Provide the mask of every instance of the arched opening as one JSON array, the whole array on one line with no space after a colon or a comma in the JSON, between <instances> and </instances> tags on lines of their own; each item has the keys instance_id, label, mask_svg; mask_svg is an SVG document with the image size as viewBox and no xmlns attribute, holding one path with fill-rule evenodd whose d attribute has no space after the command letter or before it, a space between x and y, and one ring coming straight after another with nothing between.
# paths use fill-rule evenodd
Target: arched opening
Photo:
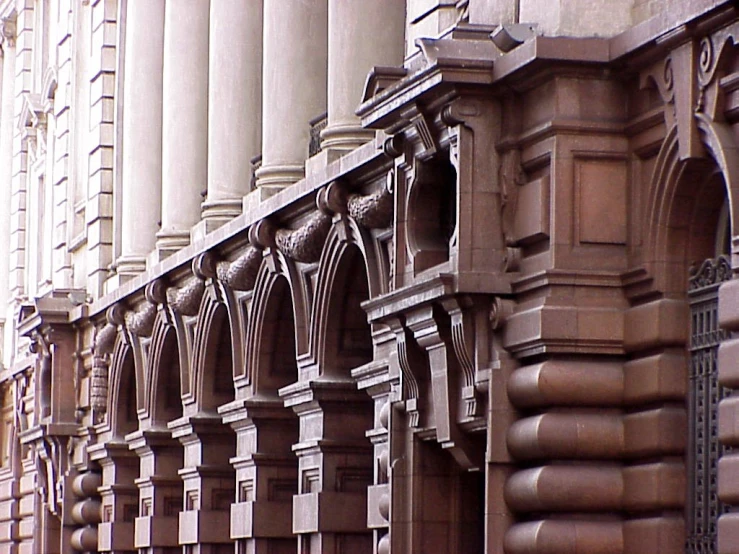
<instances>
[{"instance_id":1,"label":"arched opening","mask_svg":"<svg viewBox=\"0 0 739 554\"><path fill-rule=\"evenodd\" d=\"M296 358L296 337L295 322L290 287L285 277L277 276L270 292L263 318L259 354L259 360L256 375L258 394L276 398L278 390L297 381L298 377Z\"/></svg>"},{"instance_id":2,"label":"arched opening","mask_svg":"<svg viewBox=\"0 0 739 554\"><path fill-rule=\"evenodd\" d=\"M252 307L253 334L250 340L250 356L253 381L253 394L245 402L246 413L241 417L248 422L238 427L237 456L234 461L236 472L236 503L232 509L231 534L236 540L236 552L252 552L264 548L276 554L291 554L297 551L297 541L292 528L293 498L298 491L298 461L292 447L299 442L299 421L292 409L285 406L279 395L279 389L295 383L298 377L296 357L296 331L291 288L285 276L263 272L258 280L255 303ZM266 507L272 515L270 522L256 520L253 515Z\"/></svg>"},{"instance_id":3,"label":"arched opening","mask_svg":"<svg viewBox=\"0 0 739 554\"><path fill-rule=\"evenodd\" d=\"M183 415L181 396L180 365L177 340L174 330L168 330L165 335L161 347L160 365L154 369L155 373L153 377L154 399L151 411L153 425L166 427L167 423L178 418Z\"/></svg>"},{"instance_id":4,"label":"arched opening","mask_svg":"<svg viewBox=\"0 0 739 554\"><path fill-rule=\"evenodd\" d=\"M682 187L689 195L682 201L691 206L691 212L684 230L687 234L685 253L689 268L687 283L687 298L690 309L690 336L688 346L688 446L686 458L688 490L686 496L687 554L717 552L717 531L718 517L727 510L718 497L718 460L724 450L718 439L718 407L720 400L729 393L718 383L718 347L729 335L718 326L718 289L723 282L731 278L731 264L729 255L730 225L725 182L720 172L714 167L703 166L687 168L682 177L687 185Z\"/></svg>"},{"instance_id":5,"label":"arched opening","mask_svg":"<svg viewBox=\"0 0 739 554\"><path fill-rule=\"evenodd\" d=\"M127 347L121 364L117 387L117 395L114 396L112 408L115 412L112 428L114 436L121 439L138 428L137 402L135 373L133 357L131 350Z\"/></svg>"},{"instance_id":6,"label":"arched opening","mask_svg":"<svg viewBox=\"0 0 739 554\"><path fill-rule=\"evenodd\" d=\"M374 427L374 405L370 396L357 388L357 382L352 376L352 371L371 362L374 358L371 328L361 304L369 298L369 281L362 253L356 245L347 245L344 250L330 285L330 298L327 311L321 316L326 318L321 373L323 377L334 381L344 397L344 402L323 404L323 439L336 445L322 453L321 467L317 476L304 471L301 475L301 493L323 492L341 500L341 505L346 513L342 531L333 533L332 544L343 544L345 551L360 554L373 554L375 536L368 525L366 512L368 489L374 482L375 463L373 446L368 437ZM314 535L305 535L302 541L313 542L323 540ZM333 509L342 510L338 505Z\"/></svg>"},{"instance_id":7,"label":"arched opening","mask_svg":"<svg viewBox=\"0 0 739 554\"><path fill-rule=\"evenodd\" d=\"M215 412L219 406L234 400L233 365L231 330L228 322L227 309L222 305L218 305L213 315L206 342L200 378L203 382L199 392L201 396L200 405L202 410Z\"/></svg>"},{"instance_id":8,"label":"arched opening","mask_svg":"<svg viewBox=\"0 0 739 554\"><path fill-rule=\"evenodd\" d=\"M323 374L349 378L351 370L372 360L372 350L371 329L361 303L369 298L369 288L363 259L358 248L353 246L347 249L335 278L327 319Z\"/></svg>"}]
</instances>

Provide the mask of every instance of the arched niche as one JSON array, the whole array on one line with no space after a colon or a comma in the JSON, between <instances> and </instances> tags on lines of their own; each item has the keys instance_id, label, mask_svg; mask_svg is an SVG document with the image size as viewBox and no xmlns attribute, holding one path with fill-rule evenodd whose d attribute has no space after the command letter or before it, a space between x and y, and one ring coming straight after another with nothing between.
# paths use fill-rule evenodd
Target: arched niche
<instances>
[{"instance_id":1,"label":"arched niche","mask_svg":"<svg viewBox=\"0 0 739 554\"><path fill-rule=\"evenodd\" d=\"M113 436L121 439L138 428L138 415L137 386L133 351L129 346L119 342L114 351L111 366L112 377L110 387L108 412L109 416L109 425Z\"/></svg>"},{"instance_id":2,"label":"arched niche","mask_svg":"<svg viewBox=\"0 0 739 554\"><path fill-rule=\"evenodd\" d=\"M162 331L158 341L152 348L153 352L151 358L153 362L150 366L150 418L153 425L166 427L167 423L178 418L183 415L181 396L181 372L177 338L175 330L170 327L165 327Z\"/></svg>"},{"instance_id":3,"label":"arched niche","mask_svg":"<svg viewBox=\"0 0 739 554\"><path fill-rule=\"evenodd\" d=\"M297 381L298 377L296 358L296 332L294 311L290 287L286 278L281 275L272 275L267 286L266 299L259 308L261 320L256 343L254 381L256 393L261 396L277 397L278 390Z\"/></svg>"},{"instance_id":4,"label":"arched niche","mask_svg":"<svg viewBox=\"0 0 739 554\"><path fill-rule=\"evenodd\" d=\"M369 298L369 283L362 253L356 245L348 244L344 250L332 278L327 309L325 315L325 324L322 348L323 352L321 373L327 375L349 378L351 370L372 361L373 351L371 330L366 313L360 305Z\"/></svg>"},{"instance_id":5,"label":"arched niche","mask_svg":"<svg viewBox=\"0 0 739 554\"><path fill-rule=\"evenodd\" d=\"M218 407L229 402L234 399L233 366L233 358L231 334L231 330L226 307L220 303L213 303L211 307L200 313L201 321L196 332L203 341L200 347L194 347L198 358L192 366L196 372L196 401L201 410L215 412Z\"/></svg>"}]
</instances>

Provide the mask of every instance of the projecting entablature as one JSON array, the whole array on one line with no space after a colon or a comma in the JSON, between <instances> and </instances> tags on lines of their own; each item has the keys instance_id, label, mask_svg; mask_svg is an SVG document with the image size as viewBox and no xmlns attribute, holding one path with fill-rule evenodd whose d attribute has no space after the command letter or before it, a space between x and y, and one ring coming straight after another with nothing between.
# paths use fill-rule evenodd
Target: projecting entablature
<instances>
[{"instance_id":1,"label":"projecting entablature","mask_svg":"<svg viewBox=\"0 0 739 554\"><path fill-rule=\"evenodd\" d=\"M499 183L499 157L495 146L500 137L500 104L491 92L494 61L501 53L485 33L471 38L418 39L419 54L409 61L407 70L377 68L370 74L365 91L365 102L357 109L364 126L382 130L392 137L386 144L386 153L395 157L394 188L396 192L395 269L393 288L400 288L444 273L453 274L459 291L506 293L510 291L510 271L516 269L508 262L511 254L506 246L502 222L505 195Z\"/></svg>"}]
</instances>

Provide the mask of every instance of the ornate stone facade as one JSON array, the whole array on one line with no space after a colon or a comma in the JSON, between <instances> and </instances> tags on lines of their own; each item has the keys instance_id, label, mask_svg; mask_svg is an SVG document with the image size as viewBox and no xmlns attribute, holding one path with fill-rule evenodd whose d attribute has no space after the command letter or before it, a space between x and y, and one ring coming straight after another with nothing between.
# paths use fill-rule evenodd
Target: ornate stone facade
<instances>
[{"instance_id":1,"label":"ornate stone facade","mask_svg":"<svg viewBox=\"0 0 739 554\"><path fill-rule=\"evenodd\" d=\"M739 387L739 285L732 268L739 267L739 13L735 2L719 0L84 0L0 0L0 300L6 304L0 382L0 551L12 554L86 552L139 553L463 554L618 554L739 553L739 401L732 391Z\"/></svg>"}]
</instances>

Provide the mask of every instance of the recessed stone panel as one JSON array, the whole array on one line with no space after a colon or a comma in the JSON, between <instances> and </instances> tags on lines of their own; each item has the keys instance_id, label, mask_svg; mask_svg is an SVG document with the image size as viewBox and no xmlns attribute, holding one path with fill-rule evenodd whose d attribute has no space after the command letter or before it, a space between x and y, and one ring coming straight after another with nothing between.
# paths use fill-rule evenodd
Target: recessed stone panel
<instances>
[{"instance_id":1,"label":"recessed stone panel","mask_svg":"<svg viewBox=\"0 0 739 554\"><path fill-rule=\"evenodd\" d=\"M577 160L575 171L578 202L578 236L580 243L605 244L627 244L627 203L628 175L626 162L621 160Z\"/></svg>"}]
</instances>

